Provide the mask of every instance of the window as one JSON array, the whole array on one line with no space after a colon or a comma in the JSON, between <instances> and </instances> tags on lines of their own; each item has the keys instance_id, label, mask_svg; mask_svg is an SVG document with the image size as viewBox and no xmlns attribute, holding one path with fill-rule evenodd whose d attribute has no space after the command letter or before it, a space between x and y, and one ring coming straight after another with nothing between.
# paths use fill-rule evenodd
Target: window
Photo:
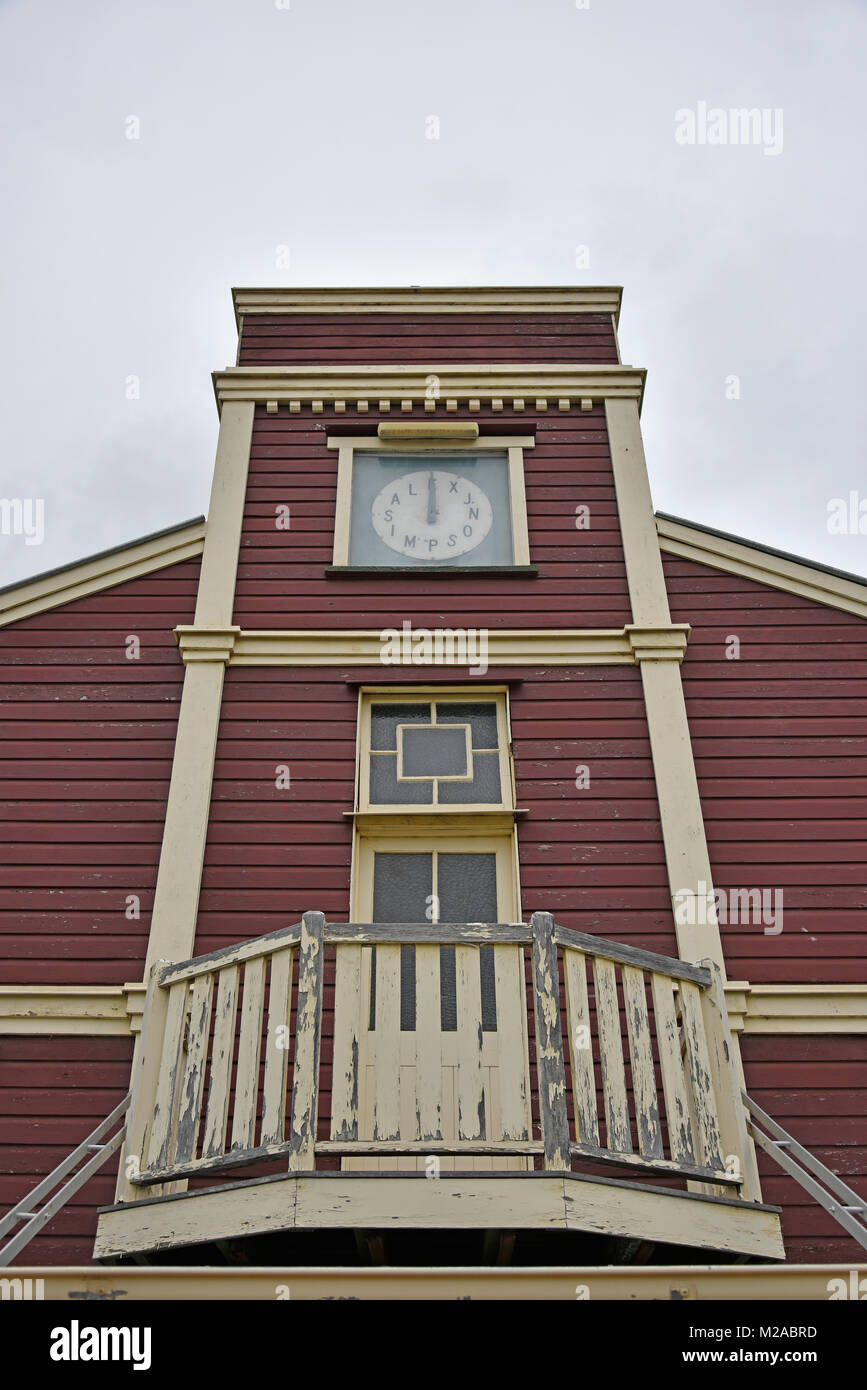
<instances>
[{"instance_id":1,"label":"window","mask_svg":"<svg viewBox=\"0 0 867 1390\"><path fill-rule=\"evenodd\" d=\"M405 690L399 693L368 694L362 704L358 810L417 809L439 810L459 808L485 810L513 808L505 693L494 693L483 698L475 689L471 700L462 692L408 700Z\"/></svg>"},{"instance_id":2,"label":"window","mask_svg":"<svg viewBox=\"0 0 867 1390\"><path fill-rule=\"evenodd\" d=\"M386 569L438 569L460 567L516 568L529 565L522 450L533 445L532 437L479 437L465 444L407 443L370 438L328 439L328 446L339 449L334 565L341 568Z\"/></svg>"},{"instance_id":3,"label":"window","mask_svg":"<svg viewBox=\"0 0 867 1390\"><path fill-rule=\"evenodd\" d=\"M501 687L409 688L405 686L362 690L360 697L357 779L352 885L352 913L356 921L409 922L516 921L520 908L507 690Z\"/></svg>"}]
</instances>

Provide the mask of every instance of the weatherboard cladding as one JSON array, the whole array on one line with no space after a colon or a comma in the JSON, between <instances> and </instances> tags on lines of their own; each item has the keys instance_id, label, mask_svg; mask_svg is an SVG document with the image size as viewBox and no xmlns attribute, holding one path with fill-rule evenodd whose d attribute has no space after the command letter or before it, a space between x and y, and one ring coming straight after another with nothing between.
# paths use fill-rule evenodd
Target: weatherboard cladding
<instances>
[{"instance_id":1,"label":"weatherboard cladding","mask_svg":"<svg viewBox=\"0 0 867 1390\"><path fill-rule=\"evenodd\" d=\"M682 674L714 882L717 889L764 888L782 891L783 929L778 934L753 923L722 926L728 976L772 983L867 982L865 843L867 836L867 623L853 615L692 561L666 556L664 562L673 620L693 625ZM739 658L725 659L726 644L732 636L740 638Z\"/></svg>"},{"instance_id":2,"label":"weatherboard cladding","mask_svg":"<svg viewBox=\"0 0 867 1390\"><path fill-rule=\"evenodd\" d=\"M410 620L414 626L529 628L621 627L630 621L628 590L603 407L589 411L508 414L459 410L448 418L477 420L482 434L535 434L535 447L523 451L531 559L539 575L424 576L328 576L325 569L332 564L338 451L325 445L329 434L375 435L379 420L393 418L374 411L355 417L329 412L314 416L307 407L293 416L285 406L270 416L262 406L256 409L233 620L246 628L382 628ZM589 507L589 528L576 528L576 507ZM278 508L290 507L289 528L277 527Z\"/></svg>"},{"instance_id":3,"label":"weatherboard cladding","mask_svg":"<svg viewBox=\"0 0 867 1390\"><path fill-rule=\"evenodd\" d=\"M0 969L4 983L119 984L142 977L183 678L173 627L192 620L200 561L185 561L19 621L0 631L0 756L4 775L0 803ZM126 917L128 894L140 900L140 918ZM126 658L128 636L141 639L138 659Z\"/></svg>"},{"instance_id":4,"label":"weatherboard cladding","mask_svg":"<svg viewBox=\"0 0 867 1390\"><path fill-rule=\"evenodd\" d=\"M238 365L372 364L398 362L446 363L551 362L614 364L619 360L611 315L576 313L531 314L523 313L353 313L248 314L242 321Z\"/></svg>"}]
</instances>

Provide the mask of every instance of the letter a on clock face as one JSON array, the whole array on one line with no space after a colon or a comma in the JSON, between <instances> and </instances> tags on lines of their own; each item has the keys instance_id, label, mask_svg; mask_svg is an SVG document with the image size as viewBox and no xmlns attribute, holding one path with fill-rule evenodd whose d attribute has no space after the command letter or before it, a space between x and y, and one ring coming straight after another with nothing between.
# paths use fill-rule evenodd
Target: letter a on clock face
<instances>
[{"instance_id":1,"label":"letter a on clock face","mask_svg":"<svg viewBox=\"0 0 867 1390\"><path fill-rule=\"evenodd\" d=\"M372 523L381 540L393 550L411 559L425 561L450 560L474 550L487 536L493 524L493 509L489 497L478 485L457 474L437 469L425 469L404 474L385 485L374 499L371 509Z\"/></svg>"}]
</instances>

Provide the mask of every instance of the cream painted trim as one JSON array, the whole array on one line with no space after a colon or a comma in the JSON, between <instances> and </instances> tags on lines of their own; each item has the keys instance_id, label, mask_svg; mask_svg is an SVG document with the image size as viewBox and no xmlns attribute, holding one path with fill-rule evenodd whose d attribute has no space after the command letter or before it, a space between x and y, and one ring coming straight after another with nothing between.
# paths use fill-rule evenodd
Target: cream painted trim
<instances>
[{"instance_id":1,"label":"cream painted trim","mask_svg":"<svg viewBox=\"0 0 867 1390\"><path fill-rule=\"evenodd\" d=\"M727 1006L732 1031L753 1034L796 1035L819 1034L843 1034L858 1035L867 1033L867 984L825 984L821 985L757 984L741 981L727 983L725 989Z\"/></svg>"},{"instance_id":2,"label":"cream painted trim","mask_svg":"<svg viewBox=\"0 0 867 1390\"><path fill-rule=\"evenodd\" d=\"M84 1298L118 1301L267 1301L289 1299L293 1302L350 1299L362 1301L453 1301L460 1299L495 1301L563 1301L574 1305L577 1295L594 1303L648 1301L827 1302L832 1279L846 1292L867 1276L867 1264L848 1263L839 1265L749 1264L563 1266L395 1267L316 1267L166 1266L152 1265L35 1267L17 1265L6 1272L14 1279L40 1281L45 1301L78 1301Z\"/></svg>"},{"instance_id":3,"label":"cream painted trim","mask_svg":"<svg viewBox=\"0 0 867 1390\"><path fill-rule=\"evenodd\" d=\"M390 1174L347 1172L301 1174L233 1186L232 1190L206 1189L165 1200L147 1200L100 1210L93 1258L106 1261L125 1255L276 1230L345 1228L354 1211L369 1228L439 1229L582 1230L781 1259L785 1258L777 1209L738 1201L722 1202L672 1190L649 1189L630 1182L547 1172L457 1174L443 1171L433 1183L420 1173Z\"/></svg>"},{"instance_id":4,"label":"cream painted trim","mask_svg":"<svg viewBox=\"0 0 867 1390\"><path fill-rule=\"evenodd\" d=\"M222 412L208 516L208 527L195 613L195 626L223 626L232 623L236 579L255 407L249 402L233 404Z\"/></svg>"},{"instance_id":5,"label":"cream painted trim","mask_svg":"<svg viewBox=\"0 0 867 1390\"><path fill-rule=\"evenodd\" d=\"M612 314L616 320L620 311L622 288L618 286L592 287L577 286L525 287L474 287L346 287L310 288L295 287L233 288L232 295L237 320L248 314L333 313L396 313L431 312L454 313L478 312L491 313L576 313Z\"/></svg>"},{"instance_id":6,"label":"cream painted trim","mask_svg":"<svg viewBox=\"0 0 867 1390\"><path fill-rule=\"evenodd\" d=\"M479 425L474 422L429 421L425 422L383 422L377 426L377 435L380 443L388 443L394 441L411 442L425 441L448 442L453 444L477 442L479 437Z\"/></svg>"},{"instance_id":7,"label":"cream painted trim","mask_svg":"<svg viewBox=\"0 0 867 1390\"><path fill-rule=\"evenodd\" d=\"M0 627L29 616L46 611L121 583L181 562L202 554L206 527L205 522L201 521L146 541L136 542L105 555L96 557L33 580L25 580L0 596Z\"/></svg>"},{"instance_id":8,"label":"cream painted trim","mask_svg":"<svg viewBox=\"0 0 867 1390\"><path fill-rule=\"evenodd\" d=\"M684 558L863 617L867 619L867 586L809 565L766 553L762 550L657 517L656 521L660 550Z\"/></svg>"},{"instance_id":9,"label":"cream painted trim","mask_svg":"<svg viewBox=\"0 0 867 1390\"><path fill-rule=\"evenodd\" d=\"M139 1032L146 988L142 982L122 985L58 985L52 986L0 985L0 1035L126 1035Z\"/></svg>"},{"instance_id":10,"label":"cream painted trim","mask_svg":"<svg viewBox=\"0 0 867 1390\"><path fill-rule=\"evenodd\" d=\"M634 401L609 399L605 405L608 437L631 604L633 623L643 625L665 625L670 623L668 597L659 548L637 407Z\"/></svg>"},{"instance_id":11,"label":"cream painted trim","mask_svg":"<svg viewBox=\"0 0 867 1390\"><path fill-rule=\"evenodd\" d=\"M641 661L642 681L672 906L680 893L713 884L680 672L675 662L647 659ZM643 447L637 404L629 400L606 400L605 411L633 621L638 626L670 631L670 612ZM723 950L718 925L712 912L707 914L712 920L696 926L675 922L679 957L691 962L710 957L719 965L725 979ZM653 644L649 642L639 651L647 658L652 654Z\"/></svg>"},{"instance_id":12,"label":"cream painted trim","mask_svg":"<svg viewBox=\"0 0 867 1390\"><path fill-rule=\"evenodd\" d=\"M178 640L188 637L183 651L185 670L145 967L146 980L157 960L173 962L193 956L202 872L209 820L214 761L220 719L225 665L237 631L232 625L236 579L255 407L250 402L233 404L222 413L193 631L182 629ZM157 1067L154 1050L162 1045L155 1028L136 1045L131 1074L131 1100L127 1120L127 1134L118 1171L117 1200L131 1200L137 1192L125 1175L125 1158L140 1154L154 1099L149 1085Z\"/></svg>"},{"instance_id":13,"label":"cream painted trim","mask_svg":"<svg viewBox=\"0 0 867 1390\"><path fill-rule=\"evenodd\" d=\"M562 666L594 664L633 665L639 662L657 666L681 661L685 648L688 625L671 625L667 628L579 629L487 630L488 666L553 664ZM385 678L393 666L380 661L385 640L377 630L243 630L234 639L229 666L273 665L382 666ZM425 665L411 662L408 646L400 665L411 665L421 674ZM474 657L467 664L476 665Z\"/></svg>"},{"instance_id":14,"label":"cream painted trim","mask_svg":"<svg viewBox=\"0 0 867 1390\"><path fill-rule=\"evenodd\" d=\"M374 856L377 851L398 852L448 852L494 853L496 865L496 887L498 903L498 920L505 922L517 921L520 916L517 897L516 844L513 826L504 834L478 832L471 836L445 831L416 829L410 821L400 827L400 834L358 832L356 869L351 892L351 912L353 920L367 922L373 921L373 880Z\"/></svg>"},{"instance_id":15,"label":"cream painted trim","mask_svg":"<svg viewBox=\"0 0 867 1390\"><path fill-rule=\"evenodd\" d=\"M464 450L471 452L481 449L503 451L511 448L530 449L535 447L535 435L500 436L479 434L474 439L454 439L444 435L442 443L439 436L431 433L433 426L425 426L425 434L414 437L419 444L411 452L441 452L445 447L449 453ZM376 435L358 436L328 436L326 442L327 449L347 448L385 453L389 452L406 453L408 438L381 439Z\"/></svg>"},{"instance_id":16,"label":"cream painted trim","mask_svg":"<svg viewBox=\"0 0 867 1390\"><path fill-rule=\"evenodd\" d=\"M146 991L144 981L115 986L97 985L0 985L0 1035L124 1035L139 1033ZM726 983L725 992L730 1028L735 1033L770 1035L867 1035L867 984L777 985L733 981ZM514 830L510 813L500 813L498 818L467 827L456 825L453 818L430 817L419 823L419 830L431 837L440 829L445 835L502 840ZM364 838L387 840L391 834L407 836L416 826L386 826L400 817L371 817ZM516 909L515 922L522 919L521 911ZM518 883L516 903L521 901Z\"/></svg>"},{"instance_id":17,"label":"cream painted trim","mask_svg":"<svg viewBox=\"0 0 867 1390\"><path fill-rule=\"evenodd\" d=\"M482 400L504 402L517 411L523 410L527 401L535 401L537 410L560 411L560 400L576 401L618 398L641 402L646 374L643 369L616 365L532 364L453 364L342 365L238 367L215 372L212 377L218 405L238 401L286 404L297 410L303 403L319 414L328 402L402 401L410 413L416 404L446 413L449 400L480 410ZM438 378L440 397L432 401L428 395L429 377Z\"/></svg>"}]
</instances>

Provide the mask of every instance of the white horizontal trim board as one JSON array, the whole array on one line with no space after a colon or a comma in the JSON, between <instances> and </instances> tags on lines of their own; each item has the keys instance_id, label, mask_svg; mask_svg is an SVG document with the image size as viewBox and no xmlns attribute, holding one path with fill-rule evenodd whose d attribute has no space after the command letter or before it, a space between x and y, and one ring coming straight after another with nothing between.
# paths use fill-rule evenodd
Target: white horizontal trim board
<instances>
[{"instance_id":1,"label":"white horizontal trim board","mask_svg":"<svg viewBox=\"0 0 867 1390\"><path fill-rule=\"evenodd\" d=\"M867 619L867 585L801 562L775 555L747 543L724 538L696 528L657 517L656 524L661 551L668 553L848 612Z\"/></svg>"},{"instance_id":2,"label":"white horizontal trim board","mask_svg":"<svg viewBox=\"0 0 867 1390\"><path fill-rule=\"evenodd\" d=\"M418 287L401 288L329 287L303 288L293 287L233 288L232 295L237 320L249 314L378 313L398 313L410 316L415 312L460 313L587 313L619 315L622 293L620 286L480 287Z\"/></svg>"}]
</instances>

